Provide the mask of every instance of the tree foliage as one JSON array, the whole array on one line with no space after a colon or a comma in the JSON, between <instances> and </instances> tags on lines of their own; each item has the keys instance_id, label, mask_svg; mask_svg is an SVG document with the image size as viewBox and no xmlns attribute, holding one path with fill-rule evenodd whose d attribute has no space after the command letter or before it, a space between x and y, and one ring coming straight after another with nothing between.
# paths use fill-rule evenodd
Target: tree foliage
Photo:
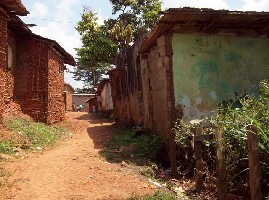
<instances>
[{"instance_id":1,"label":"tree foliage","mask_svg":"<svg viewBox=\"0 0 269 200\"><path fill-rule=\"evenodd\" d=\"M112 14L114 18L112 18L105 20L103 25L99 25L97 14L92 11L89 8L85 7L81 19L78 23L76 28L81 37L83 46L76 49L78 58L77 59L78 66L74 74L75 79L84 81L85 85L96 85L100 79L97 73L106 71L104 69L108 69L113 63L114 65L115 58L118 52L128 48L129 44L135 40L141 32L149 31L158 20L159 18L159 12L161 9L161 0L110 0L112 7Z\"/></svg>"},{"instance_id":2,"label":"tree foliage","mask_svg":"<svg viewBox=\"0 0 269 200\"><path fill-rule=\"evenodd\" d=\"M161 0L110 0L112 7L112 12L114 15L118 15L117 19L117 23L116 23L112 30L112 35L118 35L122 34L124 35L128 35L131 41L136 40L139 34L150 30L156 23L159 19L160 16L159 13L161 9ZM122 30L120 32L116 30Z\"/></svg>"},{"instance_id":3,"label":"tree foliage","mask_svg":"<svg viewBox=\"0 0 269 200\"><path fill-rule=\"evenodd\" d=\"M108 35L108 30L104 25L100 26L97 22L98 19L96 13L93 13L89 8L85 8L83 13L81 17L83 18L79 21L76 28L81 36L82 43L82 47L76 49L78 58L77 57L77 61L78 65L74 73L75 80L82 80L86 85L91 86L89 85L95 86L99 81L101 77L101 74L108 70L114 62L114 59L117 53L118 48L115 42L112 41Z\"/></svg>"}]
</instances>

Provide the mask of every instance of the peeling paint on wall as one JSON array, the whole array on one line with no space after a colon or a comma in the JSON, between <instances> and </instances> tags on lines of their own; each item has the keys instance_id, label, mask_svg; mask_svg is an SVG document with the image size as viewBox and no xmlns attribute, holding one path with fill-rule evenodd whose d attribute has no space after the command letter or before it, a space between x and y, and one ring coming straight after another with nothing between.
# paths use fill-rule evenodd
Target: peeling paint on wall
<instances>
[{"instance_id":1,"label":"peeling paint on wall","mask_svg":"<svg viewBox=\"0 0 269 200\"><path fill-rule=\"evenodd\" d=\"M211 91L209 94L210 98L211 97L215 102L217 98L217 93L215 91Z\"/></svg>"},{"instance_id":2,"label":"peeling paint on wall","mask_svg":"<svg viewBox=\"0 0 269 200\"><path fill-rule=\"evenodd\" d=\"M215 111L219 103L223 101L233 100L246 94L254 92L258 87L260 81L268 77L269 73L269 69L268 65L269 61L269 38L231 37L225 36L213 36L182 34L174 34L172 39L173 57L173 69L174 89L176 105L182 105L183 108L184 118L191 119L201 118L210 115L211 111Z\"/></svg>"}]
</instances>

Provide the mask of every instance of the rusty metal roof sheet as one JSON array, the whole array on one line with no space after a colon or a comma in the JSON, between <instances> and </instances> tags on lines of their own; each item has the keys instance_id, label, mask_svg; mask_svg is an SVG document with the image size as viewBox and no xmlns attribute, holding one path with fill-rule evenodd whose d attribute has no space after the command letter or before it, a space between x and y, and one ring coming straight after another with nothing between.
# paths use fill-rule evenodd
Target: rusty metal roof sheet
<instances>
[{"instance_id":1,"label":"rusty metal roof sheet","mask_svg":"<svg viewBox=\"0 0 269 200\"><path fill-rule=\"evenodd\" d=\"M64 83L65 91L68 89L66 88L69 88L74 94L75 90L69 83Z\"/></svg>"},{"instance_id":2,"label":"rusty metal roof sheet","mask_svg":"<svg viewBox=\"0 0 269 200\"><path fill-rule=\"evenodd\" d=\"M0 0L0 7L1 7L8 13L12 13L17 15L24 16L28 14L29 14L29 13L25 7L21 2L21 0Z\"/></svg>"},{"instance_id":3,"label":"rusty metal roof sheet","mask_svg":"<svg viewBox=\"0 0 269 200\"><path fill-rule=\"evenodd\" d=\"M8 28L13 31L18 35L23 35L29 37L33 37L33 38L41 40L49 44L59 52L62 56L64 60L64 63L74 66L76 65L76 63L73 57L69 53L65 51L65 49L58 44L55 40L50 40L52 39L45 38L39 35L34 34L22 20L17 16L12 16L9 21L8 24Z\"/></svg>"},{"instance_id":4,"label":"rusty metal roof sheet","mask_svg":"<svg viewBox=\"0 0 269 200\"><path fill-rule=\"evenodd\" d=\"M223 29L243 29L256 30L260 34L268 34L269 30L269 12L255 12L249 11L245 12L241 11L217 10L210 9L204 8L203 9L197 8L193 8L186 7L182 8L172 8L160 13L163 15L162 17L150 33L146 35L139 51L143 52L147 51L150 46L155 42L158 37L167 32L174 32L181 28L185 26L191 27L195 27L198 33L202 33L206 34L209 30L213 28L218 29L222 28Z\"/></svg>"},{"instance_id":5,"label":"rusty metal roof sheet","mask_svg":"<svg viewBox=\"0 0 269 200\"><path fill-rule=\"evenodd\" d=\"M32 33L28 26L18 17L18 16L15 15L11 16L8 22L8 29L12 30L13 31L17 34L30 34Z\"/></svg>"},{"instance_id":6,"label":"rusty metal roof sheet","mask_svg":"<svg viewBox=\"0 0 269 200\"><path fill-rule=\"evenodd\" d=\"M66 52L64 48L59 45L59 43L54 40L53 40L46 38L43 37L39 35L37 35L33 33L32 36L34 38L40 40L49 44L63 56L64 62L64 63L74 66L76 65L76 63L73 57L74 56L72 56L67 52Z\"/></svg>"}]
</instances>

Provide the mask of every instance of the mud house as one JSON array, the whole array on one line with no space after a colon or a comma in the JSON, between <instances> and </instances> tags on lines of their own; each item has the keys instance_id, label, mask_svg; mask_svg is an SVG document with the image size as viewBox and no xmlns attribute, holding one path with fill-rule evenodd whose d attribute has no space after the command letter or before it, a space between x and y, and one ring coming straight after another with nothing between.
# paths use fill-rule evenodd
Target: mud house
<instances>
[{"instance_id":1,"label":"mud house","mask_svg":"<svg viewBox=\"0 0 269 200\"><path fill-rule=\"evenodd\" d=\"M98 105L97 100L97 96L93 97L92 97L88 99L87 99L85 103L89 104L88 105L89 111L88 112L90 113L97 112ZM93 106L95 106L95 110L94 111Z\"/></svg>"},{"instance_id":2,"label":"mud house","mask_svg":"<svg viewBox=\"0 0 269 200\"><path fill-rule=\"evenodd\" d=\"M20 1L14 1L5 0L0 3L1 8L0 12L0 79L1 83L0 88L0 116L14 103L19 106L22 112L27 114L37 121L44 122L48 124L64 119L64 74L65 64L76 65L73 57L69 54L55 41L33 34L27 26L20 19L17 15L26 15L28 12Z\"/></svg>"},{"instance_id":3,"label":"mud house","mask_svg":"<svg viewBox=\"0 0 269 200\"><path fill-rule=\"evenodd\" d=\"M114 107L114 111L117 119L120 124L126 124L130 126L137 124L144 124L143 117L143 104L142 93L141 76L139 60L135 55L139 55L139 47L141 40L139 40L129 49L125 51L120 53L117 57L116 62L116 68L108 72L110 78L111 90L111 94Z\"/></svg>"},{"instance_id":4,"label":"mud house","mask_svg":"<svg viewBox=\"0 0 269 200\"><path fill-rule=\"evenodd\" d=\"M64 83L64 96L65 110L67 111L71 111L73 110L72 103L73 103L72 100L72 95L75 91L73 87L69 84L68 83Z\"/></svg>"},{"instance_id":5,"label":"mud house","mask_svg":"<svg viewBox=\"0 0 269 200\"><path fill-rule=\"evenodd\" d=\"M143 123L146 130L160 135L169 140L173 121L179 118L192 119L202 119L216 111L220 102L236 99L244 95L251 93L258 88L259 82L263 79L268 78L269 72L268 66L269 62L269 12L247 12L220 10L185 8L165 10L162 17L153 30L129 49L118 56L117 63L117 69L111 72L112 90L112 96L116 97L115 110L120 119L138 124Z\"/></svg>"},{"instance_id":6,"label":"mud house","mask_svg":"<svg viewBox=\"0 0 269 200\"><path fill-rule=\"evenodd\" d=\"M89 109L89 105L88 100L92 98L93 97L95 97L95 94L91 94L79 93L74 93L72 96L72 100L76 107L80 106L78 105L83 105L83 107L82 111L84 112L88 112L90 111Z\"/></svg>"},{"instance_id":7,"label":"mud house","mask_svg":"<svg viewBox=\"0 0 269 200\"><path fill-rule=\"evenodd\" d=\"M100 105L100 109L103 111L109 111L113 110L113 103L112 99L111 90L110 80L108 79L104 79L98 84L97 91L97 100Z\"/></svg>"},{"instance_id":8,"label":"mud house","mask_svg":"<svg viewBox=\"0 0 269 200\"><path fill-rule=\"evenodd\" d=\"M13 2L5 0L4 0L0 2L0 117L2 120L2 116L4 112L5 106L7 99L6 97L10 95L5 93L9 90L7 85L8 81L9 72L8 69L8 54L8 20L14 15L26 15L29 13L26 9L21 2L17 1L18 2Z\"/></svg>"}]
</instances>

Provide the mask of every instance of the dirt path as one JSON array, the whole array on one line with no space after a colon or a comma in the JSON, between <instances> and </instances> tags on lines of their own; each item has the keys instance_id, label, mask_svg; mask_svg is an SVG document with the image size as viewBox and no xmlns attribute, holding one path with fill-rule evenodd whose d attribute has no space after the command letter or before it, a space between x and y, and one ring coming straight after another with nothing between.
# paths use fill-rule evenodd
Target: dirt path
<instances>
[{"instance_id":1,"label":"dirt path","mask_svg":"<svg viewBox=\"0 0 269 200\"><path fill-rule=\"evenodd\" d=\"M136 195L151 193L154 191L153 186L140 176L135 174L127 167L123 167L119 164L109 163L97 153L102 147L102 143L110 137L112 129L111 123L96 119L93 115L89 115L85 113L67 113L67 118L77 126L74 132L73 137L62 142L52 149L39 154L32 153L23 159L18 159L13 162L5 163L5 167L10 171L11 175L8 182L13 183L4 193L3 199L32 200L75 200L110 199L122 199Z\"/></svg>"}]
</instances>

